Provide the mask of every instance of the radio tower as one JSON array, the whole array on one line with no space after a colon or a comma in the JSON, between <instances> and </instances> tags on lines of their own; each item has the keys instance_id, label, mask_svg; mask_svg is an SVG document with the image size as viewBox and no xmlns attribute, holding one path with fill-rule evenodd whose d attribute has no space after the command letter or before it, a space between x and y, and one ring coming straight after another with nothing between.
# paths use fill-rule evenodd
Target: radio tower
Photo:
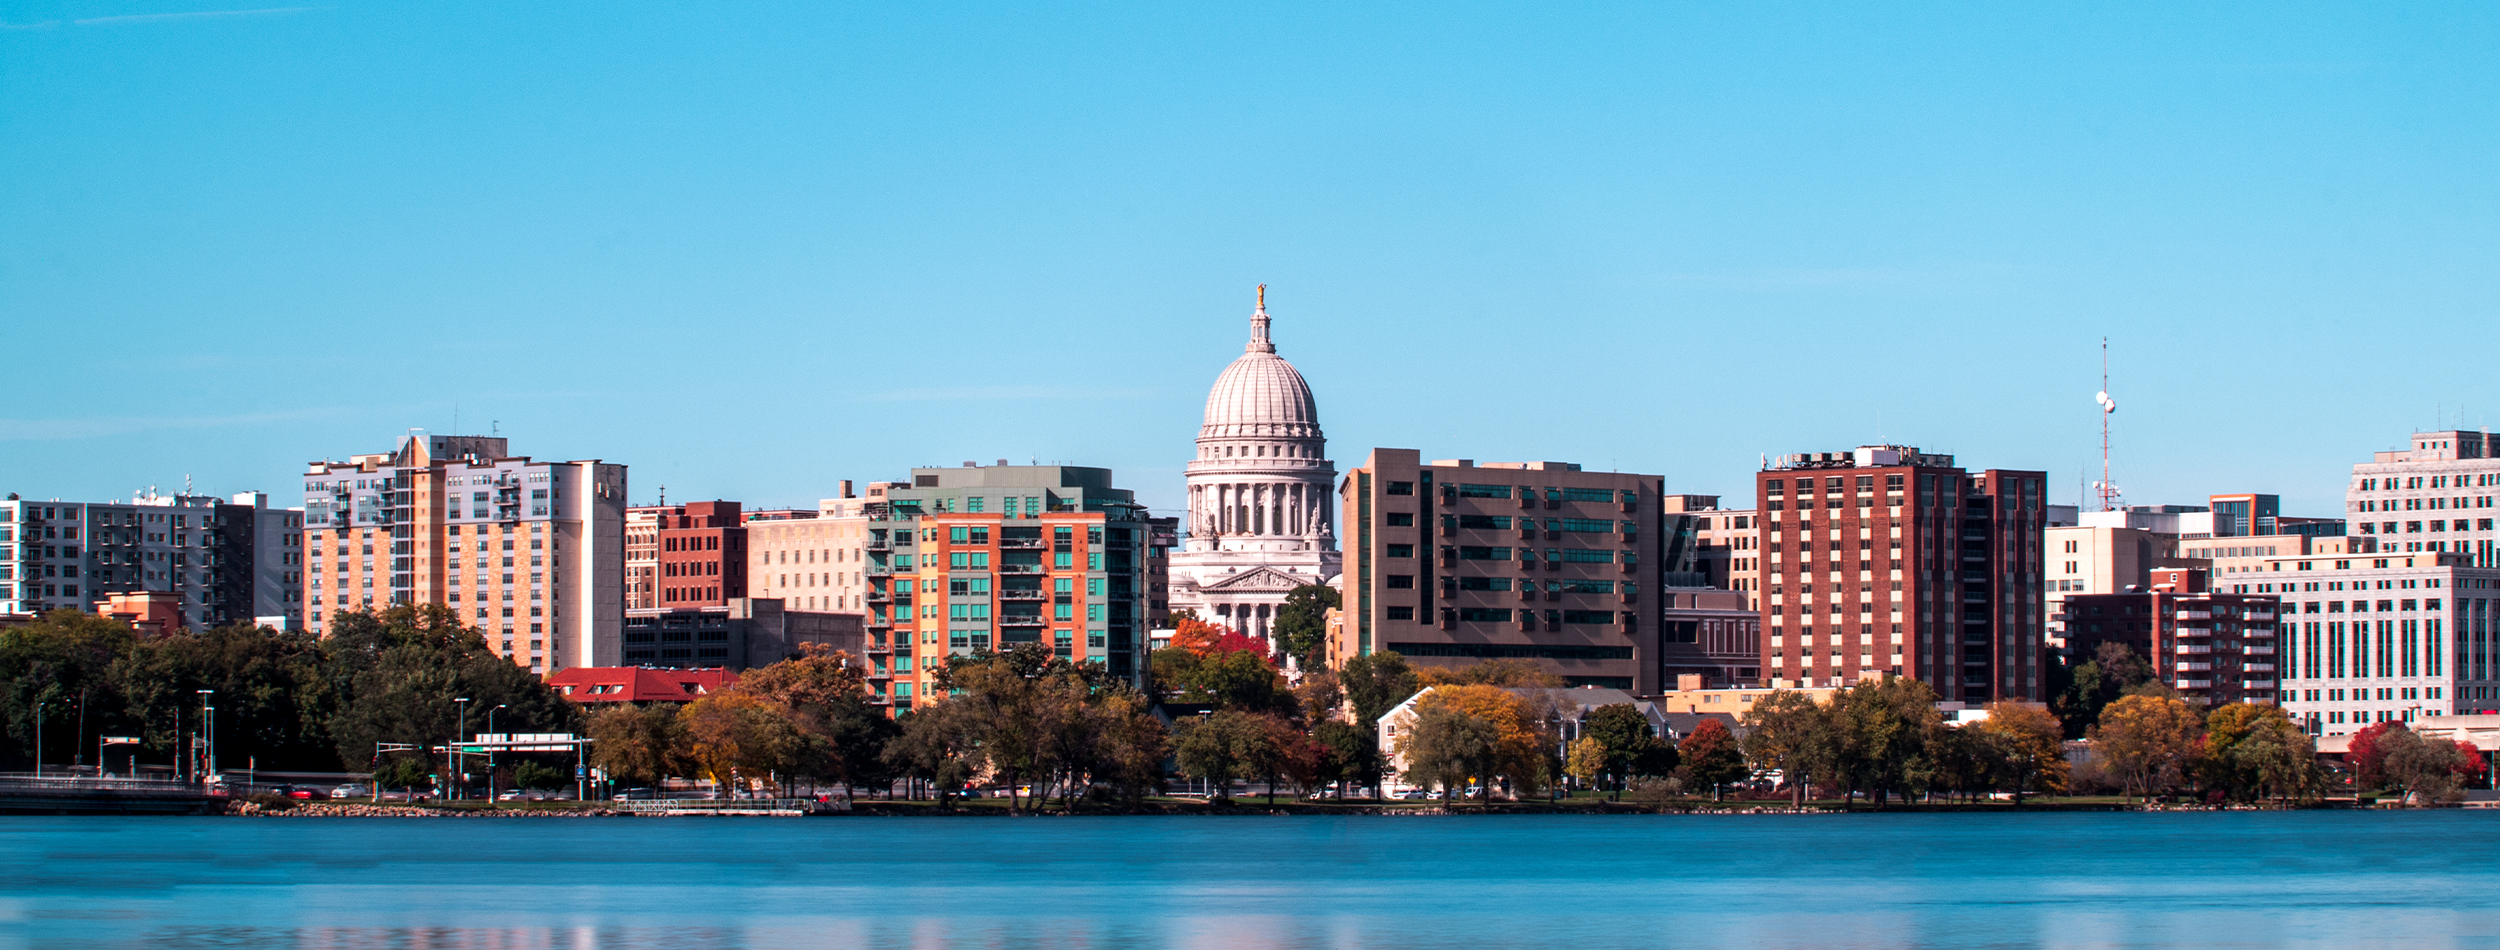
<instances>
[{"instance_id":1,"label":"radio tower","mask_svg":"<svg viewBox=\"0 0 2500 950\"><path fill-rule=\"evenodd\" d=\"M2103 477L2094 487L2099 498L2102 511L2113 511L2118 509L2120 502L2120 493L2112 478L2110 455L2110 417L2115 411L2115 402L2108 392L2108 374L2107 341L2105 336L2101 344L2102 370L2102 389L2096 393L2095 401L2101 408L2101 451L2103 463Z\"/></svg>"}]
</instances>

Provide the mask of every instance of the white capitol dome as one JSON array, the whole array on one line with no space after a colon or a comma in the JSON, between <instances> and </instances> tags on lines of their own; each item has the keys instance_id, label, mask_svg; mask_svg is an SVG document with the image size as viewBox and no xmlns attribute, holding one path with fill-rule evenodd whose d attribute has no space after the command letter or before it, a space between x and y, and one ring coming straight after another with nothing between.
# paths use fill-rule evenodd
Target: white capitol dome
<instances>
[{"instance_id":1,"label":"white capitol dome","mask_svg":"<svg viewBox=\"0 0 2500 950\"><path fill-rule=\"evenodd\" d=\"M1308 384L1291 363L1276 355L1275 345L1268 337L1268 318L1262 308L1254 318L1253 337L1242 354L1219 375L1209 394L1200 437L1247 436L1319 437L1320 431L1316 402Z\"/></svg>"},{"instance_id":2,"label":"white capitol dome","mask_svg":"<svg viewBox=\"0 0 2500 950\"><path fill-rule=\"evenodd\" d=\"M1188 465L1188 538L1182 550L1173 554L1172 604L1245 633L1265 636L1286 595L1296 587L1335 580L1340 562L1333 538L1335 468L1326 460L1326 446L1312 389L1294 366L1276 354L1262 288L1245 351L1224 368L1209 391L1194 460Z\"/></svg>"}]
</instances>

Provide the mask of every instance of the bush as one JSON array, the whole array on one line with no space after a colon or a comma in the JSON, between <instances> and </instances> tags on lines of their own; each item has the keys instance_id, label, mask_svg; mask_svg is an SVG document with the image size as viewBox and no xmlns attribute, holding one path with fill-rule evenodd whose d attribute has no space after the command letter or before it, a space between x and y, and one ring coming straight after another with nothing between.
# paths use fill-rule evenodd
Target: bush
<instances>
[{"instance_id":1,"label":"bush","mask_svg":"<svg viewBox=\"0 0 2500 950\"><path fill-rule=\"evenodd\" d=\"M571 783L572 777L566 770L532 761L523 761L514 769L514 782L519 788L537 790L555 789Z\"/></svg>"}]
</instances>

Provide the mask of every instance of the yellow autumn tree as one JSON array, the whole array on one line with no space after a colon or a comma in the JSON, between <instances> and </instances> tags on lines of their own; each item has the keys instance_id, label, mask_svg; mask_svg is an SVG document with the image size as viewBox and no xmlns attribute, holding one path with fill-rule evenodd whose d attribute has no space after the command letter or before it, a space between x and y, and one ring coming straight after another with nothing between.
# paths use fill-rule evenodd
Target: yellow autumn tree
<instances>
[{"instance_id":1,"label":"yellow autumn tree","mask_svg":"<svg viewBox=\"0 0 2500 950\"><path fill-rule=\"evenodd\" d=\"M2133 695L2120 698L2104 709L2099 723L2091 732L2094 755L2123 780L2128 793L2148 796L2171 776L2185 772L2197 748L2202 725L2196 711L2179 699L2155 695Z\"/></svg>"},{"instance_id":2,"label":"yellow autumn tree","mask_svg":"<svg viewBox=\"0 0 2500 950\"><path fill-rule=\"evenodd\" d=\"M2017 805L2027 790L2050 792L2064 791L2069 770L2064 756L2062 723L2042 704L2000 701L1988 705L1989 717L1975 726L1989 741L1991 749L2002 759L2004 779L2011 785Z\"/></svg>"},{"instance_id":3,"label":"yellow autumn tree","mask_svg":"<svg viewBox=\"0 0 2500 950\"><path fill-rule=\"evenodd\" d=\"M1524 797L1542 791L1551 740L1547 726L1552 718L1549 710L1541 710L1536 703L1510 690L1488 685L1435 686L1417 705L1418 712L1431 707L1446 708L1478 718L1492 726L1496 737L1493 758L1493 772L1510 780L1517 795Z\"/></svg>"}]
</instances>

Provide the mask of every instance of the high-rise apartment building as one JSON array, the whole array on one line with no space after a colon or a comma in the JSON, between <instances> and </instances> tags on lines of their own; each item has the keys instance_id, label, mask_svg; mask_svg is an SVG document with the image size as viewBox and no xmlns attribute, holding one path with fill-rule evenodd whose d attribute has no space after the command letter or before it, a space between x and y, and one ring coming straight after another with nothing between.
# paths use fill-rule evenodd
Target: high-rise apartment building
<instances>
[{"instance_id":1,"label":"high-rise apartment building","mask_svg":"<svg viewBox=\"0 0 2500 950\"><path fill-rule=\"evenodd\" d=\"M2148 572L2147 583L2129 591L2072 595L2065 600L2067 647L2078 661L2091 658L2104 642L2122 643L2152 663L2159 677L2186 698L2210 708L2237 702L2274 703L2278 688L2278 620L2281 598L2271 593L2220 593L2209 586L2210 573L2202 569L2162 568Z\"/></svg>"},{"instance_id":2,"label":"high-rise apartment building","mask_svg":"<svg viewBox=\"0 0 2500 950\"><path fill-rule=\"evenodd\" d=\"M309 604L307 627L322 632L338 612L418 604L442 604L483 632L490 648L542 675L564 667L618 665L624 604L623 549L627 467L598 461L544 462L510 454L504 437L409 436L392 452L310 463L305 477Z\"/></svg>"},{"instance_id":3,"label":"high-rise apartment building","mask_svg":"<svg viewBox=\"0 0 2500 950\"><path fill-rule=\"evenodd\" d=\"M2004 699L2038 701L2044 696L2043 532L2046 521L2043 472L1993 469L1974 474L1956 466L1952 457L1901 446L1864 446L1851 451L1788 455L1756 476L1764 561L1762 609L1764 677L1789 685L1841 686L1872 675L1903 675L1930 683L1941 699L1975 703Z\"/></svg>"},{"instance_id":4,"label":"high-rise apartment building","mask_svg":"<svg viewBox=\"0 0 2500 950\"><path fill-rule=\"evenodd\" d=\"M1494 657L1530 660L1571 684L1656 693L1658 660L1643 637L1643 588L1656 597L1662 479L1649 475L1591 472L1566 462L1478 463L1464 459L1423 462L1416 450L1377 448L1342 481L1340 507L1348 525L1341 633L1329 647L1332 666L1372 652L1396 651L1417 665L1462 666Z\"/></svg>"},{"instance_id":5,"label":"high-rise apartment building","mask_svg":"<svg viewBox=\"0 0 2500 950\"><path fill-rule=\"evenodd\" d=\"M287 628L302 620L300 510L268 508L266 494L251 491L229 499L195 494L162 495L149 491L126 502L0 501L0 613L36 613L65 608L91 611L114 595L163 594L177 605L182 626L197 629L251 621Z\"/></svg>"},{"instance_id":6,"label":"high-rise apartment building","mask_svg":"<svg viewBox=\"0 0 2500 950\"><path fill-rule=\"evenodd\" d=\"M915 468L909 483L871 483L862 509L866 534L862 542L870 653L875 660L879 644L891 642L890 698L898 708L929 697L947 657L1038 643L1075 662L1100 662L1111 675L1142 686L1145 662L1150 559L1158 557L1153 521L1129 490L1115 488L1108 469L1061 466L1011 466Z\"/></svg>"},{"instance_id":7,"label":"high-rise apartment building","mask_svg":"<svg viewBox=\"0 0 2500 950\"><path fill-rule=\"evenodd\" d=\"M2377 452L2371 462L2355 464L2347 493L2346 517L2358 534L2377 538L2381 550L2393 554L2462 553L2477 567L2500 566L2500 554L2495 554L2495 496L2500 496L2500 442L2491 433L2463 430L2413 433L2410 450Z\"/></svg>"},{"instance_id":8,"label":"high-rise apartment building","mask_svg":"<svg viewBox=\"0 0 2500 950\"><path fill-rule=\"evenodd\" d=\"M1703 586L1746 593L1748 608L1758 607L1761 574L1760 537L1757 512L1747 509L1698 512L1700 520L1696 528L1696 568L1703 577Z\"/></svg>"}]
</instances>

